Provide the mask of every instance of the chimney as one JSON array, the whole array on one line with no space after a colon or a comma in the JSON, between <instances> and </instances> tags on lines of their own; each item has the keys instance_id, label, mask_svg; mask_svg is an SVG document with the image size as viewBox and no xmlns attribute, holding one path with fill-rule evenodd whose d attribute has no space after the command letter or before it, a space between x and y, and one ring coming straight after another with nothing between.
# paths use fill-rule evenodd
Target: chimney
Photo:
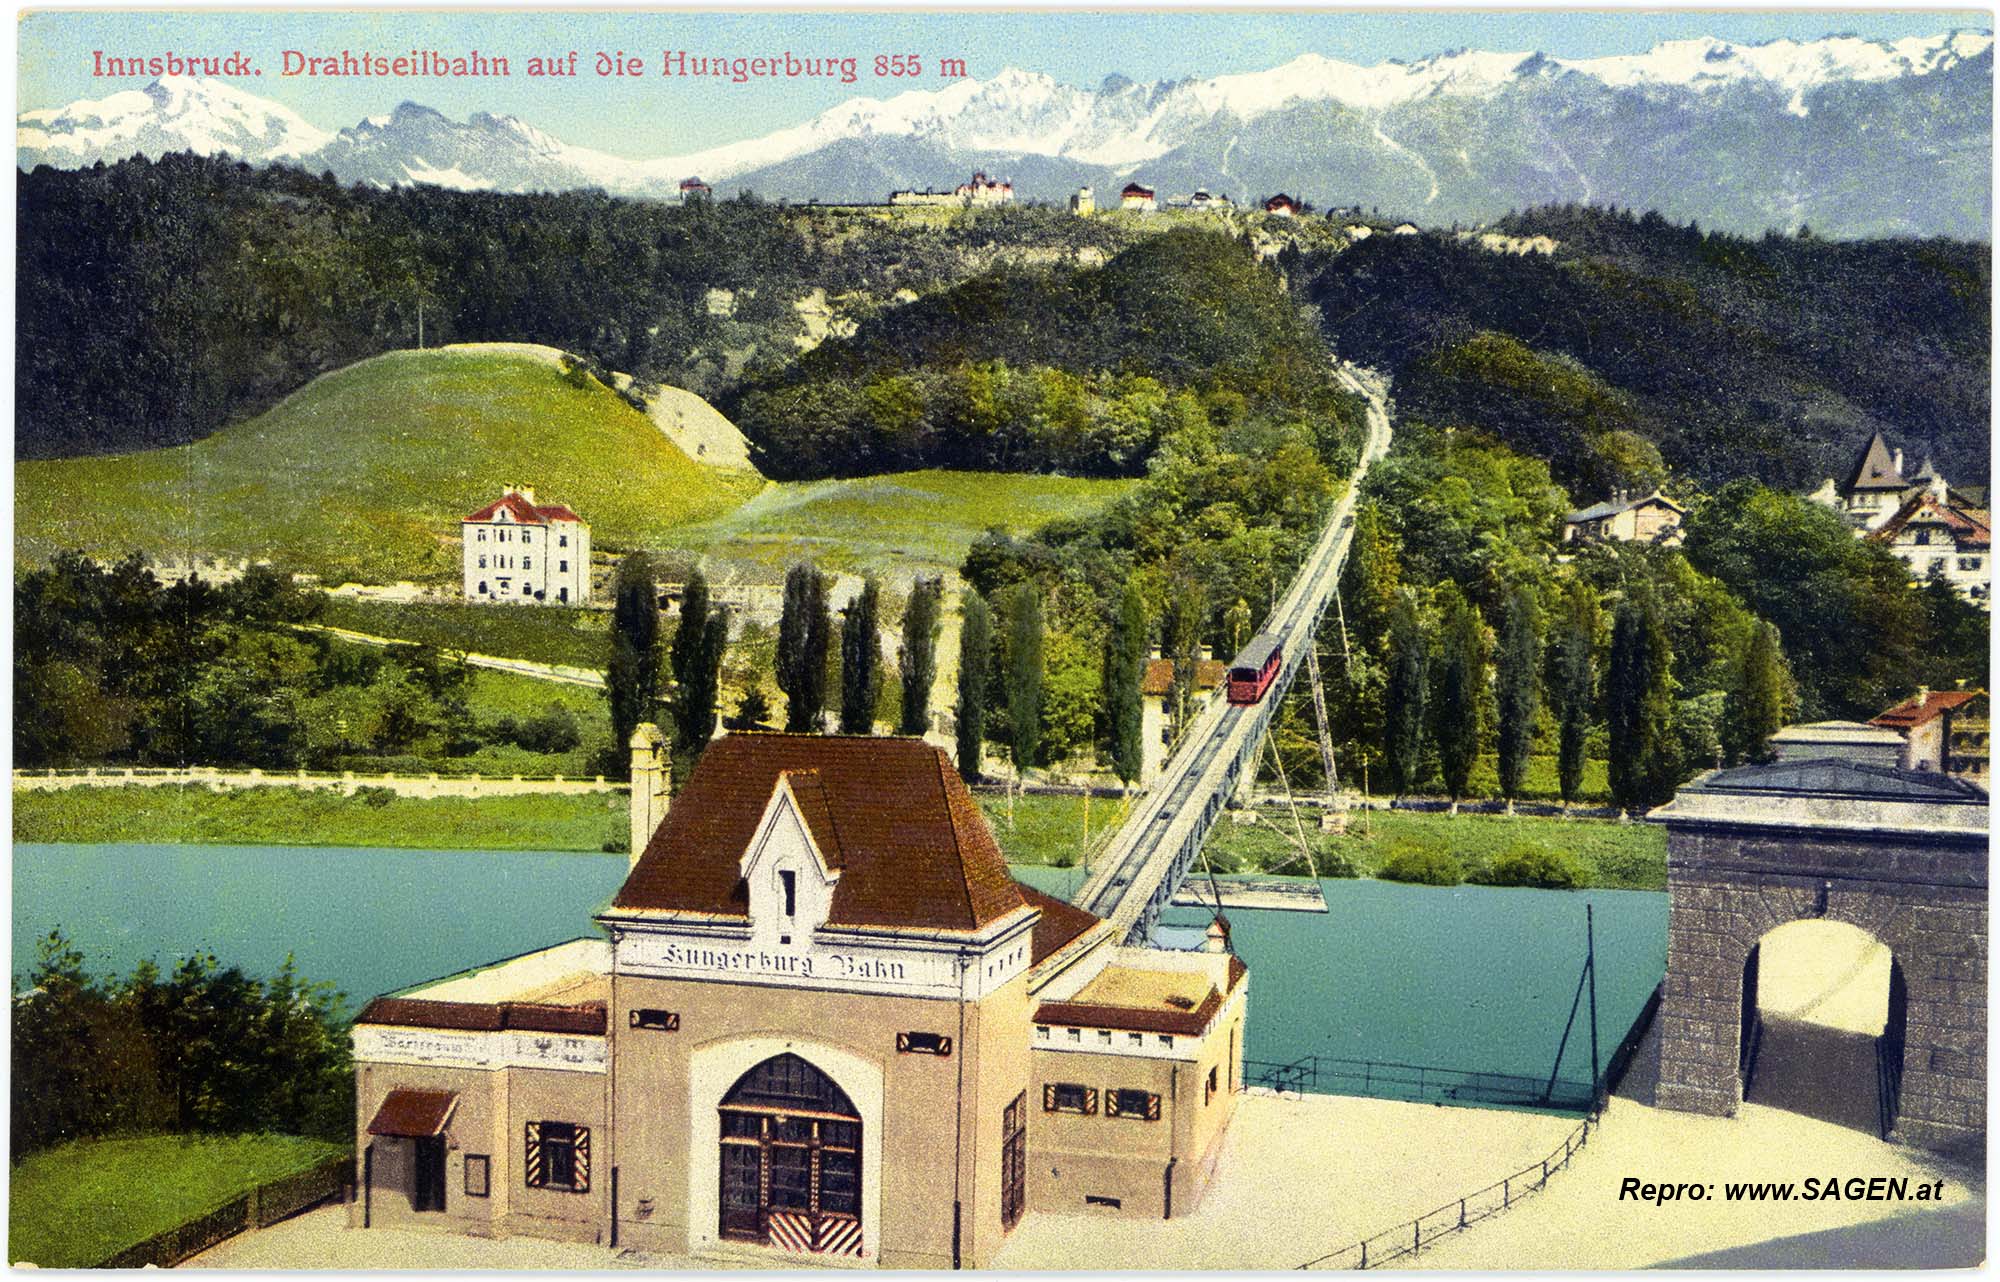
<instances>
[{"instance_id":1,"label":"chimney","mask_svg":"<svg viewBox=\"0 0 2000 1282\"><path fill-rule=\"evenodd\" d=\"M1895 448L1892 453L1892 463L1895 473L1900 477L1903 471L1904 463L1904 454L1902 448Z\"/></svg>"},{"instance_id":2,"label":"chimney","mask_svg":"<svg viewBox=\"0 0 2000 1282\"><path fill-rule=\"evenodd\" d=\"M1917 690L1916 701L1917 708L1920 712L1927 703L1930 694L1930 690L1928 686L1920 685Z\"/></svg>"},{"instance_id":3,"label":"chimney","mask_svg":"<svg viewBox=\"0 0 2000 1282\"><path fill-rule=\"evenodd\" d=\"M1149 660L1159 660L1163 658L1163 653L1161 645L1155 644L1149 648L1148 654Z\"/></svg>"},{"instance_id":4,"label":"chimney","mask_svg":"<svg viewBox=\"0 0 2000 1282\"><path fill-rule=\"evenodd\" d=\"M635 866L668 811L670 800L671 756L667 742L657 725L647 722L636 727L630 741L631 763L630 833L628 871Z\"/></svg>"}]
</instances>

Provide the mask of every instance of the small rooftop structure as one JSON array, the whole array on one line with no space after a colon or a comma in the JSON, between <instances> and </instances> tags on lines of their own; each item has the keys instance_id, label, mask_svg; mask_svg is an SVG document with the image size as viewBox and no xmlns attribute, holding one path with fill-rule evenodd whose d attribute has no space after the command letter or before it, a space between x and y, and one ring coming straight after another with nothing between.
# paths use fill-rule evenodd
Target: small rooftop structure
<instances>
[{"instance_id":1,"label":"small rooftop structure","mask_svg":"<svg viewBox=\"0 0 2000 1282\"><path fill-rule=\"evenodd\" d=\"M1921 834L1930 840L1986 840L1989 795L1983 788L1944 773L1858 763L1834 757L1737 767L1710 772L1683 786L1671 801L1649 813L1649 821L1687 828L1710 827Z\"/></svg>"},{"instance_id":2,"label":"small rooftop structure","mask_svg":"<svg viewBox=\"0 0 2000 1282\"><path fill-rule=\"evenodd\" d=\"M1971 703L1983 696L1983 691L1971 690L1937 691L1921 690L1915 696L1900 703L1871 720L1870 725L1896 731L1914 728Z\"/></svg>"},{"instance_id":3,"label":"small rooftop structure","mask_svg":"<svg viewBox=\"0 0 2000 1282\"><path fill-rule=\"evenodd\" d=\"M1833 720L1785 727L1771 737L1769 744L1778 762L1793 762L1830 759L1838 759L1866 765L1897 767L1902 759L1904 744L1903 737L1892 730L1858 722Z\"/></svg>"}]
</instances>

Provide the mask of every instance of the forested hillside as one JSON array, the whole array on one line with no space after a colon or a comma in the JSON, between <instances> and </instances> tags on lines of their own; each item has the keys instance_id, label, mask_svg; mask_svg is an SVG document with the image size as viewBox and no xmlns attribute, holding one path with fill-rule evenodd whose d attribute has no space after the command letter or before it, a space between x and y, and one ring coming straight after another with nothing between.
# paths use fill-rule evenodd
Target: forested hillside
<instances>
[{"instance_id":1,"label":"forested hillside","mask_svg":"<svg viewBox=\"0 0 2000 1282\"><path fill-rule=\"evenodd\" d=\"M1432 422L1478 426L1526 452L1550 460L1560 481L1593 496L1616 484L1651 484L1666 465L1709 488L1745 476L1782 488L1806 488L1850 465L1859 445L1878 427L1916 459L1928 454L1955 483L1983 484L1988 477L1991 265L1988 246L1943 240L1823 241L1808 235L1749 239L1671 225L1657 215L1564 206L1511 216L1496 229L1516 237L1551 236L1560 246L1553 255L1496 253L1445 234L1370 238L1344 253L1300 265L1294 279L1321 309L1330 339L1347 358L1393 371L1401 410Z\"/></svg>"},{"instance_id":2,"label":"forested hillside","mask_svg":"<svg viewBox=\"0 0 2000 1282\"><path fill-rule=\"evenodd\" d=\"M1328 431L1342 397L1333 386L1324 340L1267 269L1235 239L1187 228L1142 240L1099 267L998 270L875 316L850 337L825 342L791 366L752 380L725 407L760 450L759 467L780 477L850 475L928 466L1137 476L1165 438L1191 418L1265 416Z\"/></svg>"},{"instance_id":3,"label":"forested hillside","mask_svg":"<svg viewBox=\"0 0 2000 1282\"><path fill-rule=\"evenodd\" d=\"M927 290L1012 259L1046 260L1090 248L1103 256L1122 243L1119 230L1043 210L902 221L785 209L748 199L675 205L583 193L507 195L441 189L345 187L327 177L181 154L71 172L42 167L20 176L17 198L17 458L49 458L185 444L264 410L320 374L394 349L473 341L530 341L586 355L605 367L714 396L749 369L795 357L804 323L794 304L819 290L836 318L873 310L900 289ZM711 291L727 291L728 306L711 307Z\"/></svg>"}]
</instances>

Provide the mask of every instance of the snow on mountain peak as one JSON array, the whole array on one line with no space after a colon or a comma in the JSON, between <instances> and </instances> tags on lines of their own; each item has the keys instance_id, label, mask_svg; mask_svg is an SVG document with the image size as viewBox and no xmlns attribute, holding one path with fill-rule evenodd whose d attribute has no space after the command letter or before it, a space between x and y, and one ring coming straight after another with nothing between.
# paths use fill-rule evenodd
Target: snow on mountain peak
<instances>
[{"instance_id":1,"label":"snow on mountain peak","mask_svg":"<svg viewBox=\"0 0 2000 1282\"><path fill-rule=\"evenodd\" d=\"M253 162L296 158L318 149L332 137L281 105L237 89L224 81L177 75L157 78L142 89L118 91L100 100L82 100L63 107L24 112L17 117L17 147L24 161L62 165L92 163L108 154L114 159L141 152L155 156L185 150L211 155L225 152Z\"/></svg>"}]
</instances>

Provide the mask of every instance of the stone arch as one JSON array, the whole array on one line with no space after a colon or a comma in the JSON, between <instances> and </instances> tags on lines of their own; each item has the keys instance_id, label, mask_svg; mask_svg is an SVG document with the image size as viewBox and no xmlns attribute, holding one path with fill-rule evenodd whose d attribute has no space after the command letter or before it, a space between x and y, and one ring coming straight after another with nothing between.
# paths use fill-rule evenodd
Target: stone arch
<instances>
[{"instance_id":1,"label":"stone arch","mask_svg":"<svg viewBox=\"0 0 2000 1282\"><path fill-rule=\"evenodd\" d=\"M1749 948L1743 971L1738 1055L1741 1098L1855 1129L1889 1135L1896 1119L1907 1038L1907 982L1899 957L1880 936L1838 916L1798 917L1772 927Z\"/></svg>"},{"instance_id":2,"label":"stone arch","mask_svg":"<svg viewBox=\"0 0 2000 1282\"><path fill-rule=\"evenodd\" d=\"M854 1253L873 1259L880 1242L885 1087L882 1066L844 1048L807 1037L770 1032L721 1039L696 1048L690 1058L688 1203L690 1250L711 1249L721 1244L721 1173L718 1159L722 1138L721 1105L738 1083L757 1066L787 1055L804 1062L836 1088L860 1122L860 1161L859 1234Z\"/></svg>"}]
</instances>

